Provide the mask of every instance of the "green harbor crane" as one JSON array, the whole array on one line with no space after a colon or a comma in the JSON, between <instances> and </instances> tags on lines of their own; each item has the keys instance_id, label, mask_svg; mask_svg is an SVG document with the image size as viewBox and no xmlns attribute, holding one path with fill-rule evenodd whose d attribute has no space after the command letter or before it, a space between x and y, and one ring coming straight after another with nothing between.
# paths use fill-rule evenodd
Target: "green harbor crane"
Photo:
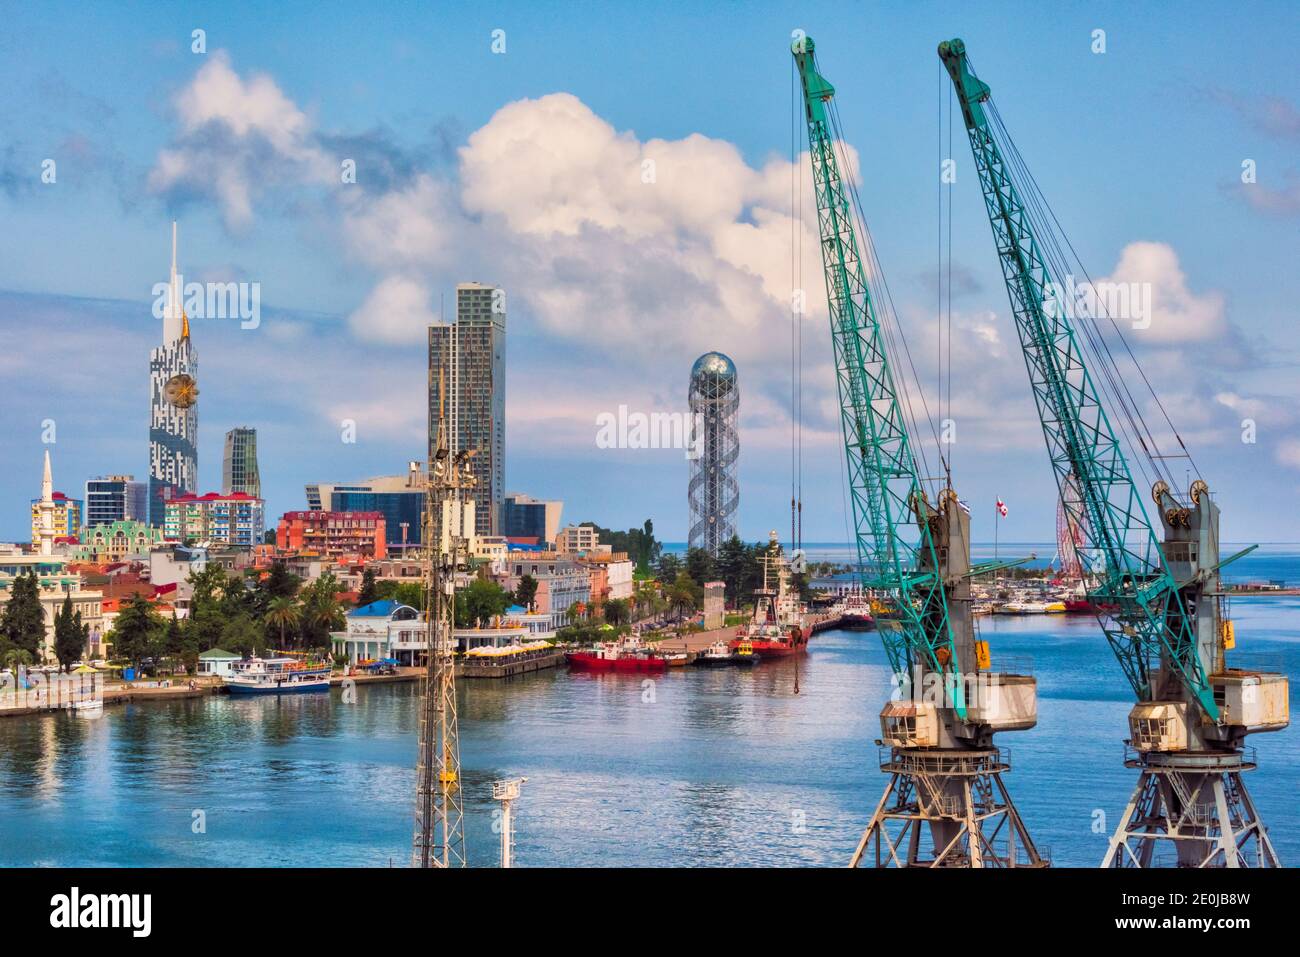
<instances>
[{"instance_id":1,"label":"green harbor crane","mask_svg":"<svg viewBox=\"0 0 1300 957\"><path fill-rule=\"evenodd\" d=\"M875 866L980 867L1045 865L1001 780L1009 759L992 742L994 731L1027 729L1036 723L1036 683L1033 676L992 671L986 643L977 641L972 617L970 578L993 569L970 564L969 514L947 481L932 502L908 432L909 405L900 394L891 364L889 339L899 331L881 321L868 274L855 223L853 186L843 178L837 151L843 143L833 104L834 88L818 71L812 39L798 35L791 47L802 86L857 552L863 588L883 598L891 612L877 621L898 691L881 712L882 769L891 777L850 863L857 867L871 850Z\"/></svg>"},{"instance_id":2,"label":"green harbor crane","mask_svg":"<svg viewBox=\"0 0 1300 957\"><path fill-rule=\"evenodd\" d=\"M956 91L1062 506L1073 525L1085 531L1092 583L1087 597L1138 701L1130 714L1125 765L1141 770L1138 784L1109 845L1103 866L1151 866L1163 863L1162 849L1172 847L1171 860L1181 866L1277 866L1277 856L1240 775L1255 768L1254 750L1241 744L1248 733L1284 728L1289 721L1286 676L1227 666L1226 653L1236 642L1219 571L1248 550L1220 559L1219 508L1199 476L1179 495L1167 461L1178 457L1195 466L1166 414L1163 427L1148 425L1132 392L1136 381L1147 384L1152 404L1165 412L1127 344L1136 375L1126 375L1107 340L1121 336L1115 315L1095 315L1103 298L1095 294L1077 302L1072 293L1076 257L998 114L989 87L975 75L962 39L941 42L937 50ZM1123 449L1126 443L1149 478L1163 536L1157 535ZM1161 454L1157 431L1167 429L1177 442L1177 454ZM1098 318L1110 319L1115 335L1106 335Z\"/></svg>"}]
</instances>

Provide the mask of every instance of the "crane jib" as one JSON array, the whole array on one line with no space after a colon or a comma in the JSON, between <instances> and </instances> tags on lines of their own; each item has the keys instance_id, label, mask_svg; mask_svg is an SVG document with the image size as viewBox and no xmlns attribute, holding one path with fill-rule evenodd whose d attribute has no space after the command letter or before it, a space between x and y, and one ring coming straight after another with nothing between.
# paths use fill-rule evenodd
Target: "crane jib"
<instances>
[{"instance_id":1,"label":"crane jib","mask_svg":"<svg viewBox=\"0 0 1300 957\"><path fill-rule=\"evenodd\" d=\"M910 674L914 664L923 664L937 672L961 673L942 577L919 569L923 555L929 568L940 568L924 496L885 346L885 335L876 313L836 155L829 103L835 89L816 69L813 40L804 37L791 45L802 86L837 379L857 553L863 586L887 592L898 616L897 627L881 627L880 634L895 674ZM953 706L961 720L967 719L965 694L958 681Z\"/></svg>"},{"instance_id":2,"label":"crane jib","mask_svg":"<svg viewBox=\"0 0 1300 957\"><path fill-rule=\"evenodd\" d=\"M1111 607L1100 615L1103 630L1139 700L1152 700L1150 663L1157 658L1167 661L1207 717L1217 723L1223 720L1197 647L1194 623L1184 603L1088 368L1068 316L1055 311L1050 318L1044 306L1052 280L1015 180L994 134L986 107L992 91L971 72L963 41L956 39L939 44L938 52L957 93L1047 446L1065 508L1067 482L1074 476L1094 547L1103 555L1106 573L1090 595L1098 607Z\"/></svg>"}]
</instances>

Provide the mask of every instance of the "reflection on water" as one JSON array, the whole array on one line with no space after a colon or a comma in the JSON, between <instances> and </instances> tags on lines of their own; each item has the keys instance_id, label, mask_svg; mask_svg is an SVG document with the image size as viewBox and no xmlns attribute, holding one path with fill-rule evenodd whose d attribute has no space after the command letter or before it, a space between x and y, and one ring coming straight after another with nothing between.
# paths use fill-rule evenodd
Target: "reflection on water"
<instances>
[{"instance_id":1,"label":"reflection on water","mask_svg":"<svg viewBox=\"0 0 1300 957\"><path fill-rule=\"evenodd\" d=\"M884 656L873 633L833 632L817 637L799 672L800 695L794 695L794 662L768 662L754 669L680 669L647 684L643 677L543 672L507 682L461 682L460 707L468 852L475 866L497 863L490 781L507 775L529 777L517 809L517 862L526 865L843 865L884 787L876 761L877 713L890 688ZM99 720L53 715L0 719L0 864L103 865L406 865L411 835L416 709L415 684L360 687L355 705L342 704L340 692L273 698L212 698L108 708ZM1104 641L1090 619L1056 617L983 619L980 627L997 654L1033 657L1042 700L1038 728L999 738L1013 758L1009 785L1036 840L1051 847L1057 865L1096 866L1106 839L1092 831L1094 809L1103 810L1112 829L1135 777L1119 763L1130 694ZM1300 863L1300 827L1292 802L1300 750L1295 729L1254 737L1263 769L1247 779L1285 863ZM1285 666L1296 685L1300 671L1300 600L1236 600L1239 643ZM195 811L203 811L206 833L194 833Z\"/></svg>"}]
</instances>

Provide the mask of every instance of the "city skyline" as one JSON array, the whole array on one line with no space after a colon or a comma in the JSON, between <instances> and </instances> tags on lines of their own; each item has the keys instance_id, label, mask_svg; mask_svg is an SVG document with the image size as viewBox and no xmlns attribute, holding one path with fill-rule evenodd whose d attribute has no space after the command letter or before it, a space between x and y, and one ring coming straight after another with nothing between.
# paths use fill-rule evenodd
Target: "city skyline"
<instances>
[{"instance_id":1,"label":"city skyline","mask_svg":"<svg viewBox=\"0 0 1300 957\"><path fill-rule=\"evenodd\" d=\"M65 488L104 473L140 473L138 392L105 387L104 376L138 368L158 336L147 316L161 229L181 217L194 278L262 283L266 299L256 328L208 317L193 321L205 355L205 434L215 439L238 424L257 428L269 514L302 508L304 483L395 473L423 451L423 333L457 283L477 277L512 292L505 487L566 501L573 516L624 529L652 517L661 539L686 540L680 452L596 448L594 416L624 404L647 411L683 411L678 368L714 346L751 370L741 426L742 537L752 541L787 523L789 478L789 135L787 39L795 26L827 38L818 49L844 88L845 135L862 162L861 192L927 390L934 388L936 233L940 71L933 44L956 31L966 35L1057 208L1095 274L1153 284L1157 322L1134 342L1225 505L1225 539L1279 541L1300 539L1300 527L1267 504L1294 496L1300 477L1294 345L1282 336L1296 297L1287 249L1293 247L1296 108L1280 57L1263 55L1284 31L1246 24L1237 36L1217 37L1212 7L1193 7L1180 24L1153 31L1141 11L1103 7L1110 50L1100 57L1088 48L1095 12L1027 13L1018 21L939 9L905 22L893 12L834 11L837 19L895 39L871 67L897 80L881 91L843 67L853 59L821 19L770 5L713 36L715 55L736 69L708 75L713 97L694 96L704 65L654 72L652 89L621 95L600 80L619 68L614 51L594 51L590 67L550 62L541 52L554 30L522 6L505 20L508 53L490 52L491 26L459 12L435 22L466 40L442 52L451 68L472 63L485 82L459 101L429 77L429 52L402 42L390 23L326 22L325 35L357 34L357 55L327 72L249 7L238 26L211 20L206 53L190 53L191 25L180 15L147 12L130 25L102 21L116 48L140 48L143 63L91 84L102 53L19 11L16 19L44 51L61 50L57 82L1 93L14 137L0 201L12 226L0 270L0 326L49 328L52 335L6 359L12 377L53 376L50 388L12 396L17 427L5 460L22 463L41 450L41 422L53 419ZM954 193L955 477L972 508L975 539L992 539L994 500L1008 502L1003 539L1050 539L1055 496L976 197L960 183ZM804 539L844 541L841 467L824 310L814 287L804 331ZM645 57L677 52L681 10L640 31ZM509 145L532 130L556 131L551 167L537 151L512 159ZM216 441L200 446L196 491L221 487ZM321 162L356 159L356 192L325 182ZM0 478L0 493L29 502L34 480L19 468ZM6 510L0 538L22 540L24 510ZM1192 390L1178 373L1191 358L1206 360L1207 376ZM1124 117L1158 102L1160 122L1133 127ZM39 183L40 159L61 158L57 184ZM260 150L270 156L266 184L249 174ZM385 75L362 63L381 49L391 51ZM1243 159L1257 163L1255 191L1239 181ZM390 77L419 91L429 102L378 85ZM625 493L629 468L646 476L633 497ZM657 182L641 182L643 161L657 162ZM1258 424L1256 442L1242 442L1244 420ZM340 441L344 421L355 423L356 443ZM95 96L111 97L115 110L94 110ZM555 193L533 187L543 169ZM810 257L802 281L817 286ZM610 171L632 165L631 183ZM1172 30L1186 55L1168 50Z\"/></svg>"}]
</instances>

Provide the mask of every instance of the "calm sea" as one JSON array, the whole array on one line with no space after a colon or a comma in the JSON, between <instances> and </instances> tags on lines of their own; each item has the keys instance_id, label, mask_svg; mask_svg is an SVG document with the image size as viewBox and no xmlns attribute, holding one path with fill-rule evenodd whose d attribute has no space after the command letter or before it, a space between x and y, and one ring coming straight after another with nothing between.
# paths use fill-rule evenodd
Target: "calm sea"
<instances>
[{"instance_id":1,"label":"calm sea","mask_svg":"<svg viewBox=\"0 0 1300 957\"><path fill-rule=\"evenodd\" d=\"M462 682L459 690L468 854L474 865L494 866L499 852L489 783L507 775L528 777L516 814L518 865L843 865L884 787L875 746L878 710L889 689L887 666L875 633L833 632L818 636L800 667L796 696L794 662L769 662L750 670L683 669L647 686L634 677L570 675L562 669L504 682ZM333 865L406 866L411 835L416 703L414 684L360 688L355 705L343 703L340 692L278 699L215 698L108 708L99 720L50 715L0 720L0 863L8 865ZM1113 828L1135 778L1120 762L1130 693L1094 623L1084 617L982 619L981 630L999 654L1033 658L1041 697L1039 725L1031 731L999 736L1014 766L1007 782L1036 841L1050 847L1056 865L1096 866L1107 841L1093 830L1095 811ZM1246 778L1285 864L1300 863L1300 821L1293 798L1300 784L1300 733L1294 728L1253 737L1261 767ZM1234 600L1240 658L1284 669L1292 678L1293 710L1300 677L1300 598L1275 597ZM1300 552L1272 547L1239 563L1238 577L1300 580Z\"/></svg>"}]
</instances>

